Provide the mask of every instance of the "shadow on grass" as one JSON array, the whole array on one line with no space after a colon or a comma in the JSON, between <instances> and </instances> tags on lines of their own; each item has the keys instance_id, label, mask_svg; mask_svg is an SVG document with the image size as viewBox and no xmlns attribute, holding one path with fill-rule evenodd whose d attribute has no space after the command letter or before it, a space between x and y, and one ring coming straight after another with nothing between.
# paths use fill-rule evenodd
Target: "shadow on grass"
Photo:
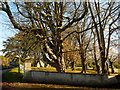
<instances>
[{"instance_id":1,"label":"shadow on grass","mask_svg":"<svg viewBox=\"0 0 120 90\"><path fill-rule=\"evenodd\" d=\"M23 82L22 77L23 79L23 74L22 73L14 72L8 72L2 75L2 82L13 82L11 83L16 82Z\"/></svg>"}]
</instances>

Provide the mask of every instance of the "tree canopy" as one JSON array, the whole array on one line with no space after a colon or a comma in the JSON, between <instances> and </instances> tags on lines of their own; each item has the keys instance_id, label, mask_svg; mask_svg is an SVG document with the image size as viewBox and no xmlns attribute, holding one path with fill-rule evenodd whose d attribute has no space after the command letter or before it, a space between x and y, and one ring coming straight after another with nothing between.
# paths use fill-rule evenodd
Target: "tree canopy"
<instances>
[{"instance_id":1,"label":"tree canopy","mask_svg":"<svg viewBox=\"0 0 120 90\"><path fill-rule=\"evenodd\" d=\"M79 51L79 55L81 60L82 68L83 69L82 73L86 71L85 67L87 58L87 55L90 55L89 51L94 52L94 59L96 63L96 67L99 67L98 63L98 59L100 59L101 63L102 73L107 73L106 66L105 64L108 58L110 45L111 36L119 27L117 23L118 19L119 19L119 15L118 11L120 7L117 3L113 2L92 2L94 3L86 2L13 2L15 3L7 2L2 2L0 3L1 7L0 10L5 11L8 16L13 26L20 31L17 36L15 36L14 40L13 38L9 39L6 43L6 50L9 51L9 49L13 49L13 48L20 47L21 51L25 56L23 57L29 56L33 57L38 51L38 54L42 55L44 61L56 68L58 72L65 72L66 70L65 50L69 50L64 45L67 40L69 41L65 44L70 44L76 49L77 46L77 51ZM96 57L97 50L97 48L99 52L98 55L99 58ZM13 10L11 4L15 7ZM97 68L98 74L100 68ZM93 47L90 46L93 44ZM12 47L11 46L12 43Z\"/></svg>"}]
</instances>

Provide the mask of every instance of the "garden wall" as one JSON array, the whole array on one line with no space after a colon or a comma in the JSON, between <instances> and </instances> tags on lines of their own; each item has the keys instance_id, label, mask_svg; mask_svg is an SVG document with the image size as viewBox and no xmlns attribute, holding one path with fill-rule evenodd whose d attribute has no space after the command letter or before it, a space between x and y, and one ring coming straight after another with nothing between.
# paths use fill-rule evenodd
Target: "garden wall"
<instances>
[{"instance_id":1,"label":"garden wall","mask_svg":"<svg viewBox=\"0 0 120 90\"><path fill-rule=\"evenodd\" d=\"M24 78L23 79L28 82L33 82L48 83L63 84L74 85L78 85L93 86L100 86L111 85L120 83L120 75L114 76L101 75L93 74L87 74L71 73L64 73L52 72L36 71L29 71L24 74Z\"/></svg>"}]
</instances>

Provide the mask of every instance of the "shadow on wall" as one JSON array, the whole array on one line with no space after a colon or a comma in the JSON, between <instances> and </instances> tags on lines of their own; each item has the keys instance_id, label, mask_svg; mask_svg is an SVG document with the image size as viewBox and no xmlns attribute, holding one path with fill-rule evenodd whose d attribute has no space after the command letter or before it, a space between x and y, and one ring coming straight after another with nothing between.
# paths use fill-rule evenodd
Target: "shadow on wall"
<instances>
[{"instance_id":1,"label":"shadow on wall","mask_svg":"<svg viewBox=\"0 0 120 90\"><path fill-rule=\"evenodd\" d=\"M119 84L120 82L120 75L114 76L115 77L106 75L91 74L87 74L71 73L62 73L54 72L38 71L34 71L33 70L26 72L24 75L23 80L29 82L47 83L58 84L72 85L79 86L86 86L97 87L95 86L100 87L105 87L109 86L108 87Z\"/></svg>"}]
</instances>

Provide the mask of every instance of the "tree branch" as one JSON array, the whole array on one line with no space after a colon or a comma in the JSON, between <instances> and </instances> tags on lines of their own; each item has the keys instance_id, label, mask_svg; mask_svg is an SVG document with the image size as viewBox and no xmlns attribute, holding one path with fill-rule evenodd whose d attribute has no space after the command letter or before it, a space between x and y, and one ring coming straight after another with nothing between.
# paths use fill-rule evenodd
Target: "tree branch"
<instances>
[{"instance_id":1,"label":"tree branch","mask_svg":"<svg viewBox=\"0 0 120 90\"><path fill-rule=\"evenodd\" d=\"M56 56L52 51L48 45L45 39L44 44L45 42L46 52L49 53L54 60L57 60L57 57Z\"/></svg>"},{"instance_id":2,"label":"tree branch","mask_svg":"<svg viewBox=\"0 0 120 90\"><path fill-rule=\"evenodd\" d=\"M70 33L65 37L61 40L63 41L72 34L75 33L79 33L79 34L89 30L93 28L95 26L93 26L91 27L79 32L75 31L74 31Z\"/></svg>"},{"instance_id":3,"label":"tree branch","mask_svg":"<svg viewBox=\"0 0 120 90\"><path fill-rule=\"evenodd\" d=\"M2 10L6 12L8 16L14 27L14 28L18 29L22 31L23 31L27 28L22 27L21 25L16 22L12 14L12 13L8 4L8 2L5 2L6 8L5 10Z\"/></svg>"},{"instance_id":4,"label":"tree branch","mask_svg":"<svg viewBox=\"0 0 120 90\"><path fill-rule=\"evenodd\" d=\"M19 7L17 3L15 3L17 8L17 9L22 16L26 18L30 18L30 16L27 16L21 12Z\"/></svg>"},{"instance_id":5,"label":"tree branch","mask_svg":"<svg viewBox=\"0 0 120 90\"><path fill-rule=\"evenodd\" d=\"M46 56L47 55L43 55L43 58L46 63L47 61L47 64L49 64L54 67L58 66L57 65L55 62L51 62Z\"/></svg>"},{"instance_id":6,"label":"tree branch","mask_svg":"<svg viewBox=\"0 0 120 90\"><path fill-rule=\"evenodd\" d=\"M87 13L88 12L87 3L85 2L84 6L85 10L81 17L77 18L75 18L65 26L61 29L60 28L59 32L63 32L64 31L68 28L74 23L79 21L82 20Z\"/></svg>"}]
</instances>

